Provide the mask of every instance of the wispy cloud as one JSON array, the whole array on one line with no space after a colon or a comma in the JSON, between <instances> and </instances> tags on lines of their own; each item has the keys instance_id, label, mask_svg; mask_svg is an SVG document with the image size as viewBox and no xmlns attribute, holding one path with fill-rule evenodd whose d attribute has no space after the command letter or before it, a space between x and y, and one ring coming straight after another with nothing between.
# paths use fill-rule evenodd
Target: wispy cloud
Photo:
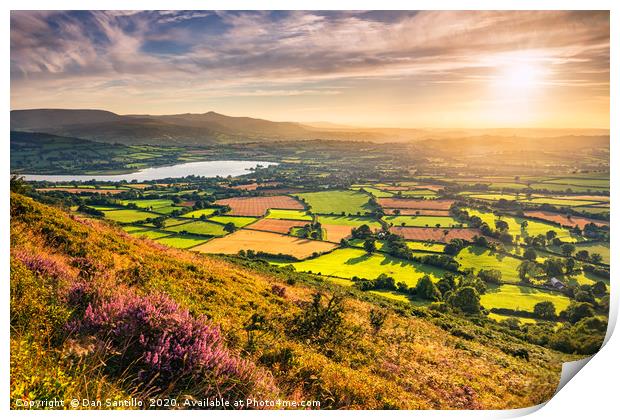
<instances>
[{"instance_id":1,"label":"wispy cloud","mask_svg":"<svg viewBox=\"0 0 620 420\"><path fill-rule=\"evenodd\" d=\"M299 109L313 107L317 96L339 97L339 107L347 101L357 101L364 96L359 90L372 92L379 101L409 93L414 86L425 99L432 94L446 99L454 85L469 86L453 93L452 101L467 103L473 88L481 89L501 76L502 67L524 65L544 67L546 75L540 84L572 90L576 101L588 92L609 97L609 15L605 12L483 12L426 11L422 12L227 12L202 11L88 12L23 12L11 13L12 107L55 106L85 106L111 107L120 112L142 112L146 109L174 112L169 103L179 112L196 111L215 104L217 98L229 98L222 106L229 108L234 104L230 98L310 98ZM314 114L310 119L335 119ZM239 99L241 109L251 105ZM125 93L122 103L118 96L121 91ZM334 83L343 88L330 89Z\"/></svg>"}]
</instances>

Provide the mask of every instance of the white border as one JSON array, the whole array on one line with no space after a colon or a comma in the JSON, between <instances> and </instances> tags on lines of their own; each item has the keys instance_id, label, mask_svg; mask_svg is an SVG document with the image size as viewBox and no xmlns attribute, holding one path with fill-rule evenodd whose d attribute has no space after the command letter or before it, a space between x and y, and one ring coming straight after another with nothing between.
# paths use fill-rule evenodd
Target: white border
<instances>
[{"instance_id":1,"label":"white border","mask_svg":"<svg viewBox=\"0 0 620 420\"><path fill-rule=\"evenodd\" d=\"M462 0L416 0L408 1L386 0L348 0L344 1L306 0L233 1L215 0L201 2L194 0L177 0L170 2L159 0L109 0L105 2L89 0L57 0L53 2L38 0L5 1L1 23L3 32L2 52L6 62L2 67L4 91L8 110L3 114L4 152L0 156L0 165L6 169L5 181L0 188L2 220L0 231L3 262L0 266L4 287L1 320L4 337L0 372L4 390L9 391L9 276L8 261L10 240L9 236L8 171L10 167L8 133L9 129L10 89L10 45L9 16L10 10L120 9L129 10L184 9L243 10L475 10L611 10L611 163L611 201L617 203L618 191L615 187L620 181L620 171L617 167L619 149L614 142L618 134L617 114L618 56L620 2L609 0L501 0L471 0L466 2ZM384 413L369 411L312 412L312 417L335 416L339 417L386 415L397 417L412 416L423 418L503 418L519 416L535 411L531 418L607 418L618 412L618 403L616 387L620 370L617 356L620 352L619 338L608 335L608 342L602 350L592 358L587 369L580 373L578 379L570 382L540 410L536 407L521 410L472 412L468 411L404 411ZM288 417L306 416L305 412L271 412L226 412L225 416ZM54 418L80 416L80 412L44 412L12 411L11 416L28 418L41 416ZM610 315L610 329L616 322L618 310L618 281L614 279L617 271L614 263L611 268L612 278L612 307ZM620 249L620 238L615 233L615 209L612 205L612 225L611 250ZM89 418L125 416L128 412L99 412L89 411ZM183 412L184 416L223 417L224 412ZM174 412L157 412L158 416L172 417L182 414ZM8 410L8 394L0 402L3 411ZM140 419L151 414L144 412L131 412Z\"/></svg>"}]
</instances>

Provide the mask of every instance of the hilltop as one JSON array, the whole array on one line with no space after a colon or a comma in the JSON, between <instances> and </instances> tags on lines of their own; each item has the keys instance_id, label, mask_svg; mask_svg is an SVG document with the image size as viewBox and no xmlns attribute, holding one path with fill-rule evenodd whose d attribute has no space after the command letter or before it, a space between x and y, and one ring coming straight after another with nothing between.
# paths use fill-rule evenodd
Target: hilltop
<instances>
[{"instance_id":1,"label":"hilltop","mask_svg":"<svg viewBox=\"0 0 620 420\"><path fill-rule=\"evenodd\" d=\"M550 399L559 381L560 364L567 356L524 342L501 331L478 326L471 322L435 312L367 297L322 283L320 278L248 261L245 267L230 261L167 248L149 240L133 238L112 225L67 213L18 194L11 195L11 400L22 396L68 399L78 395L120 396L142 398L155 396L204 398L213 395L215 388L227 396L319 400L322 408L498 409L530 406Z\"/></svg>"},{"instance_id":2,"label":"hilltop","mask_svg":"<svg viewBox=\"0 0 620 420\"><path fill-rule=\"evenodd\" d=\"M227 143L268 142L289 140L293 141L322 140L390 142L412 142L425 141L421 147L450 151L455 144L462 148L478 148L480 143L494 151L510 149L536 151L542 148L552 150L573 147L609 147L609 130L599 129L532 129L528 128L478 129L380 128L344 126L325 122L319 123L282 122L248 117L227 116L216 112L174 114L170 115L151 115L147 114L121 115L105 110L55 109L11 110L11 130L45 133L107 143L119 143L129 145L149 144L162 145L204 146Z\"/></svg>"}]
</instances>

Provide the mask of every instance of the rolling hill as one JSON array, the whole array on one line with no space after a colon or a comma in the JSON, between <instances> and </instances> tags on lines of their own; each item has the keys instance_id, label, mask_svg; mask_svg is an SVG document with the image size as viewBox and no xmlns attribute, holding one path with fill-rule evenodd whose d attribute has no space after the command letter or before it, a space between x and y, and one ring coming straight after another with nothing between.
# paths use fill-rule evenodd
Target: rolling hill
<instances>
[{"instance_id":1,"label":"rolling hill","mask_svg":"<svg viewBox=\"0 0 620 420\"><path fill-rule=\"evenodd\" d=\"M434 129L388 128L360 128L324 123L315 125L292 122L276 122L263 119L228 116L211 111L201 114L149 115L120 115L107 111L97 110L41 109L11 110L11 131L39 132L110 143L201 146L222 143L242 143L264 141L325 139L330 140L388 142L418 142L422 147L442 150L469 149L504 150L560 150L575 146L593 148L609 146L609 131L593 129Z\"/></svg>"},{"instance_id":2,"label":"rolling hill","mask_svg":"<svg viewBox=\"0 0 620 420\"><path fill-rule=\"evenodd\" d=\"M523 407L541 403L551 397L559 381L561 354L528 343L503 332L479 326L466 320L358 294L322 282L319 278L254 262L240 263L168 248L146 239L132 238L113 225L66 212L15 193L11 195L11 402L22 396L64 400L93 394L102 399L167 397L189 402L211 397L304 400L319 400L322 408L498 409ZM376 330L369 321L370 313L385 312L385 322Z\"/></svg>"}]
</instances>

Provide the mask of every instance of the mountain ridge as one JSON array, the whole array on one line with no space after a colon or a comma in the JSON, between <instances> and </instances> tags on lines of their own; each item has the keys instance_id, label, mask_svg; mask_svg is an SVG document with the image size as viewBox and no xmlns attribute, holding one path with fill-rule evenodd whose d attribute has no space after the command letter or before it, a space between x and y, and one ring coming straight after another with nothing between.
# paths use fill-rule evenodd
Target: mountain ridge
<instances>
[{"instance_id":1,"label":"mountain ridge","mask_svg":"<svg viewBox=\"0 0 620 420\"><path fill-rule=\"evenodd\" d=\"M43 109L11 110L11 131L33 131L108 143L178 145L196 146L223 143L234 143L276 141L300 141L317 139L347 141L398 142L415 142L489 136L489 140L496 138L519 140L519 138L540 139L565 138L574 134L584 138L602 138L602 145L609 136L608 130L588 129L458 129L360 128L324 123L319 127L296 122L274 121L249 117L234 117L211 111L203 113L189 113L165 115L134 114L120 115L109 111L96 109Z\"/></svg>"}]
</instances>

